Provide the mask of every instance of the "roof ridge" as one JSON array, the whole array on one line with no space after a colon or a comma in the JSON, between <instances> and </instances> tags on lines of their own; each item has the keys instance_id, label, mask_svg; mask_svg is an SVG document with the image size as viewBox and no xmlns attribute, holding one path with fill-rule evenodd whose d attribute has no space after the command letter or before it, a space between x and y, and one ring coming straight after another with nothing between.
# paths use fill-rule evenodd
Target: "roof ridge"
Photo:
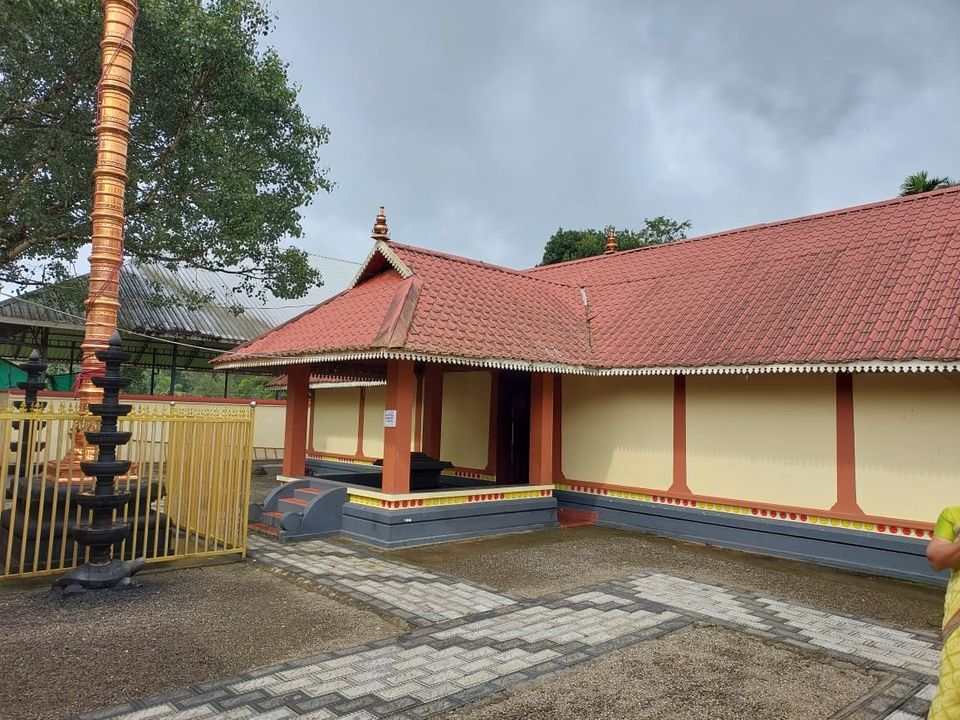
<instances>
[{"instance_id":1,"label":"roof ridge","mask_svg":"<svg viewBox=\"0 0 960 720\"><path fill-rule=\"evenodd\" d=\"M560 281L555 279L532 276L525 270L519 270L479 260L422 247L400 243L390 240L389 246L437 257L467 265L480 267L505 273L516 277L533 280L568 289L576 289L579 285Z\"/></svg>"},{"instance_id":2,"label":"roof ridge","mask_svg":"<svg viewBox=\"0 0 960 720\"><path fill-rule=\"evenodd\" d=\"M322 259L327 260L331 260L357 266L361 265L361 261L357 261L340 258L335 257L323 254L306 251L306 254L310 257Z\"/></svg>"},{"instance_id":3,"label":"roof ridge","mask_svg":"<svg viewBox=\"0 0 960 720\"><path fill-rule=\"evenodd\" d=\"M867 203L765 223L759 223L669 242L652 244L615 253L598 255L545 265L538 265L520 272L530 274L549 269L577 265L645 251L651 251L662 248L734 235L763 228L771 228L850 214L892 205L919 201L954 193L960 194L960 184L945 188Z\"/></svg>"}]
</instances>

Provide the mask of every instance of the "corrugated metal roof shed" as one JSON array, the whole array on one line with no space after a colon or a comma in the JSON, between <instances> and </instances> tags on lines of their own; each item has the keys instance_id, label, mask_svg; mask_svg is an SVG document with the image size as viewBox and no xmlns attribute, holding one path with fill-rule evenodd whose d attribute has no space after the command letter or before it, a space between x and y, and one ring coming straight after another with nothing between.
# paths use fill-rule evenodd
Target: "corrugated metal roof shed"
<instances>
[{"instance_id":1,"label":"corrugated metal roof shed","mask_svg":"<svg viewBox=\"0 0 960 720\"><path fill-rule=\"evenodd\" d=\"M251 339L346 289L359 269L358 263L328 257L310 256L311 263L320 273L323 285L311 288L300 300L282 300L267 292L264 303L234 289L238 280L229 274L189 268L171 270L163 266L133 263L124 264L120 278L120 312L118 322L120 328L159 337L234 345ZM0 302L0 323L67 329L82 328L83 300L86 294L87 276L81 277Z\"/></svg>"}]
</instances>

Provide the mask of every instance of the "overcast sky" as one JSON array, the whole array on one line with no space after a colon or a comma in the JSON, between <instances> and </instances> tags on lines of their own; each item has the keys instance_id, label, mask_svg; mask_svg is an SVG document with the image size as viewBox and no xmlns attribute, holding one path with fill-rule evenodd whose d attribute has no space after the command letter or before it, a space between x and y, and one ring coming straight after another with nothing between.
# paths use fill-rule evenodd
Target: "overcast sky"
<instances>
[{"instance_id":1,"label":"overcast sky","mask_svg":"<svg viewBox=\"0 0 960 720\"><path fill-rule=\"evenodd\" d=\"M812 1L603 2L595 0L375 0L271 0L277 28L268 40L288 62L307 114L332 130L323 158L337 187L304 210L304 250L359 261L371 248L370 231L378 205L386 204L392 239L517 267L534 266L556 227L640 227L644 218L662 214L691 221L696 235L893 197L905 175L920 169L960 178L960 2Z\"/></svg>"}]
</instances>

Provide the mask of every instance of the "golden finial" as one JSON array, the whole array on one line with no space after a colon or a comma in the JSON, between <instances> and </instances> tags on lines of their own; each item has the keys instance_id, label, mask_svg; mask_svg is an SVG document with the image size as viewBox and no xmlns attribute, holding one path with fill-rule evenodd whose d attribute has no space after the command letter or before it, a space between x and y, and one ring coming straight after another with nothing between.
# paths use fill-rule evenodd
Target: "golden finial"
<instances>
[{"instance_id":1,"label":"golden finial","mask_svg":"<svg viewBox=\"0 0 960 720\"><path fill-rule=\"evenodd\" d=\"M376 218L371 237L376 240L380 240L389 241L388 229L384 206L380 206L378 214Z\"/></svg>"},{"instance_id":2,"label":"golden finial","mask_svg":"<svg viewBox=\"0 0 960 720\"><path fill-rule=\"evenodd\" d=\"M604 249L604 254L609 254L617 252L618 246L616 232L612 225L608 229L607 240Z\"/></svg>"}]
</instances>

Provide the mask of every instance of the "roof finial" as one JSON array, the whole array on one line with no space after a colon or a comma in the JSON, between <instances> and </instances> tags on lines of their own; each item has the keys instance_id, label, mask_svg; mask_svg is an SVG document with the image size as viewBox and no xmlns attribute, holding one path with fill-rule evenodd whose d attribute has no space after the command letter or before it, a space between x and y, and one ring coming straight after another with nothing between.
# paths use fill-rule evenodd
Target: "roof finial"
<instances>
[{"instance_id":1,"label":"roof finial","mask_svg":"<svg viewBox=\"0 0 960 720\"><path fill-rule=\"evenodd\" d=\"M381 205L372 230L372 239L379 240L389 241L388 229L384 206Z\"/></svg>"},{"instance_id":2,"label":"roof finial","mask_svg":"<svg viewBox=\"0 0 960 720\"><path fill-rule=\"evenodd\" d=\"M609 254L617 252L618 246L616 232L612 225L608 229L607 240L604 249L604 254Z\"/></svg>"}]
</instances>

